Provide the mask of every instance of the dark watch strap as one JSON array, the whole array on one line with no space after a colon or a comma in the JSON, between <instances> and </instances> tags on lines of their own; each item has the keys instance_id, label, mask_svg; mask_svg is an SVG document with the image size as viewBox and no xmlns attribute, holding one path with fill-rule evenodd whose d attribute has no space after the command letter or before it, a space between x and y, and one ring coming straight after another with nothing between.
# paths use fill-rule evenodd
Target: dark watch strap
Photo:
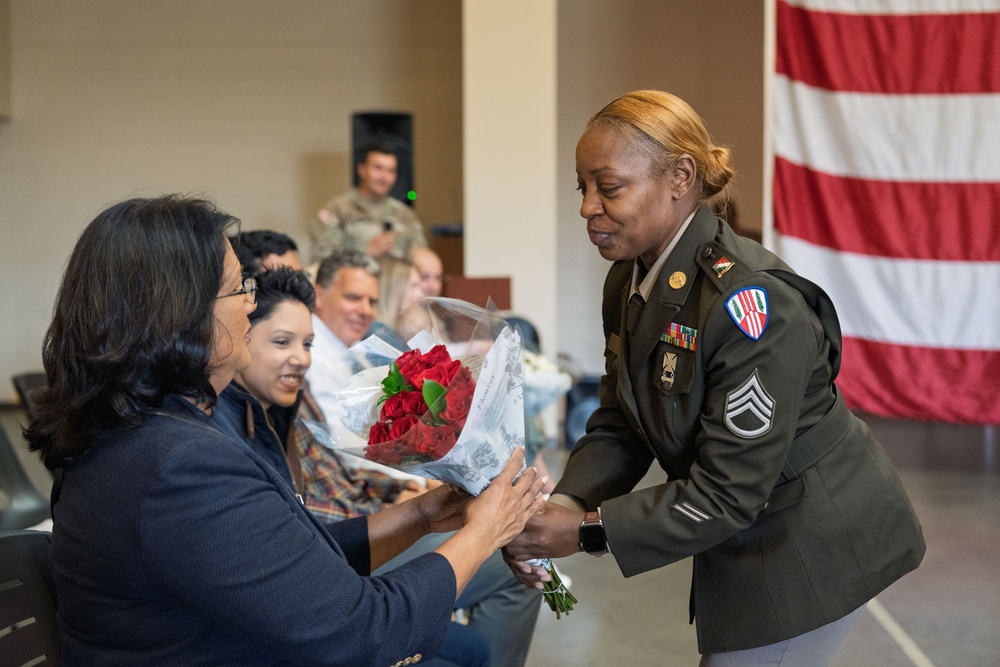
<instances>
[{"instance_id":1,"label":"dark watch strap","mask_svg":"<svg viewBox=\"0 0 1000 667\"><path fill-rule=\"evenodd\" d=\"M580 525L580 548L587 553L598 557L607 552L607 542L602 519L600 514L597 511L585 513L584 518Z\"/></svg>"}]
</instances>

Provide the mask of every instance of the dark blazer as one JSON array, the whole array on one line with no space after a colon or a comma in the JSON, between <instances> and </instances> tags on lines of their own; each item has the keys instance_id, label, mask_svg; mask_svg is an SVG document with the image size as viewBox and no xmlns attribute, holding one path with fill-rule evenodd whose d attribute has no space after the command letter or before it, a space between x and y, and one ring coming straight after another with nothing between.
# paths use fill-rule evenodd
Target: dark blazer
<instances>
[{"instance_id":1,"label":"dark blazer","mask_svg":"<svg viewBox=\"0 0 1000 667\"><path fill-rule=\"evenodd\" d=\"M848 412L833 383L839 369L841 338L835 311L827 296L758 244L737 236L703 205L665 263L632 337L625 327L633 262L616 262L609 271L604 294L606 372L601 385L601 407L594 413L554 492L577 496L590 510L600 506L612 552L626 577L694 555L692 616L697 615L699 646L702 653L744 649L770 644L819 627L853 611L920 562L925 548L919 525L892 464L862 422ZM756 299L749 310L767 310L766 326L756 339L738 326L739 299L732 315L726 304L736 294ZM654 460L668 473L667 484L632 491Z\"/></svg>"},{"instance_id":2,"label":"dark blazer","mask_svg":"<svg viewBox=\"0 0 1000 667\"><path fill-rule=\"evenodd\" d=\"M55 507L52 555L65 664L136 665L368 665L384 667L418 655L434 655L447 631L456 592L454 575L446 558L429 553L379 577L366 577L370 570L367 519L347 520L325 530L299 502L288 485L259 456L218 429L206 415L183 400L168 397L162 410L152 411L140 426L107 433L86 454L65 469L60 497Z\"/></svg>"}]
</instances>

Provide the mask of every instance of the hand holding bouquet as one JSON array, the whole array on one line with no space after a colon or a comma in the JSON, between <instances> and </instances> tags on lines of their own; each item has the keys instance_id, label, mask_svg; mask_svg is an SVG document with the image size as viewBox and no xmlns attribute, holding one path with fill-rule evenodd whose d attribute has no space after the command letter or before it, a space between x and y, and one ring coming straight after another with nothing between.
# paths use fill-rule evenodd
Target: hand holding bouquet
<instances>
[{"instance_id":1,"label":"hand holding bouquet","mask_svg":"<svg viewBox=\"0 0 1000 667\"><path fill-rule=\"evenodd\" d=\"M428 298L411 307L400 320L421 322L425 327L409 338L407 351L389 345L390 336L375 334L349 349L341 367L354 373L343 378L334 413L326 415L328 424L307 423L321 444L409 473L447 482L477 496L500 471L515 447L524 445L524 420L521 337L497 313L454 299Z\"/></svg>"},{"instance_id":2,"label":"hand holding bouquet","mask_svg":"<svg viewBox=\"0 0 1000 667\"><path fill-rule=\"evenodd\" d=\"M318 440L327 446L406 472L447 482L478 496L499 473L516 447L524 445L525 410L521 335L496 313L455 299L425 298L400 315L397 321L420 322L424 328L410 336L407 350L401 350L389 343L395 336L374 334L351 348L340 367L354 372L344 376L335 414L327 414L327 424L306 423ZM546 601L558 616L571 610L575 599L561 583L554 567L548 562L543 564L553 578L543 590Z\"/></svg>"}]
</instances>

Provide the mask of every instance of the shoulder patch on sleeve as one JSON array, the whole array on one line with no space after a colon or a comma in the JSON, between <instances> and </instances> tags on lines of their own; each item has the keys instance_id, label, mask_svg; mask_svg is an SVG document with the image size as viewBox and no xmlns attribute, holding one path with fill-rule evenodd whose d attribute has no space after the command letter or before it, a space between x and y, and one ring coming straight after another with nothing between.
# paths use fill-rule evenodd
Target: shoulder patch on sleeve
<instances>
[{"instance_id":1,"label":"shoulder patch on sleeve","mask_svg":"<svg viewBox=\"0 0 1000 667\"><path fill-rule=\"evenodd\" d=\"M776 405L773 399L764 388L755 369L750 377L738 387L727 394L724 415L724 420L728 429L737 436L748 439L758 437L770 430Z\"/></svg>"},{"instance_id":2,"label":"shoulder patch on sleeve","mask_svg":"<svg viewBox=\"0 0 1000 667\"><path fill-rule=\"evenodd\" d=\"M760 287L748 287L738 291L727 300L725 306L731 318L742 331L753 340L758 340L766 329L768 318L768 304L767 295L764 289Z\"/></svg>"}]
</instances>

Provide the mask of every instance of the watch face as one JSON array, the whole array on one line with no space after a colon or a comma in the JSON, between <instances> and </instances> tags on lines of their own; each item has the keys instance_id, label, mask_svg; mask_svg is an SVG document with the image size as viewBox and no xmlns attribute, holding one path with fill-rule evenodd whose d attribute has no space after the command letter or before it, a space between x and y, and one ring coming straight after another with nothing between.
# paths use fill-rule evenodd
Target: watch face
<instances>
[{"instance_id":1,"label":"watch face","mask_svg":"<svg viewBox=\"0 0 1000 667\"><path fill-rule=\"evenodd\" d=\"M603 525L599 524L585 524L580 527L580 536L581 546L584 551L588 553L603 553L607 551L607 547L605 531Z\"/></svg>"}]
</instances>

